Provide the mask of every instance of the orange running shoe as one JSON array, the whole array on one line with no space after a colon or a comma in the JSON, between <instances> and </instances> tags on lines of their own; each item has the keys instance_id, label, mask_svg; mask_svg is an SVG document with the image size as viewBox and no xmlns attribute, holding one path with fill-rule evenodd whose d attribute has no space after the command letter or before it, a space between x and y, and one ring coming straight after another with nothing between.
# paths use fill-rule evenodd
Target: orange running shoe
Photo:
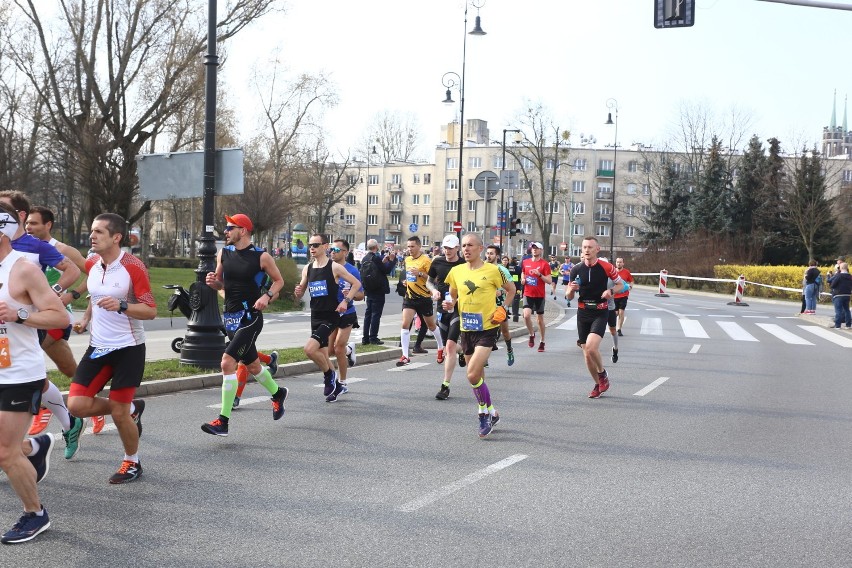
<instances>
[{"instance_id":1,"label":"orange running shoe","mask_svg":"<svg viewBox=\"0 0 852 568\"><path fill-rule=\"evenodd\" d=\"M105 425L105 417L101 415L102 416L92 416L92 430L93 434L99 434L103 429Z\"/></svg>"},{"instance_id":2,"label":"orange running shoe","mask_svg":"<svg viewBox=\"0 0 852 568\"><path fill-rule=\"evenodd\" d=\"M52 417L51 411L46 408L42 407L37 415L33 419L32 424L27 435L32 436L40 434L47 428Z\"/></svg>"}]
</instances>

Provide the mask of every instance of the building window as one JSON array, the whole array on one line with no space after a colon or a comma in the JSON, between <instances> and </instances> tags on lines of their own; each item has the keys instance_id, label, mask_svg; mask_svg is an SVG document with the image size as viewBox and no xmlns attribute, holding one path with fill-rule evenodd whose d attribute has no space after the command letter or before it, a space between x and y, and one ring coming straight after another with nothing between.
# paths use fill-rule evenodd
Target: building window
<instances>
[{"instance_id":1,"label":"building window","mask_svg":"<svg viewBox=\"0 0 852 568\"><path fill-rule=\"evenodd\" d=\"M575 158L573 165L573 171L585 171L587 168L587 160L580 158Z\"/></svg>"},{"instance_id":2,"label":"building window","mask_svg":"<svg viewBox=\"0 0 852 568\"><path fill-rule=\"evenodd\" d=\"M374 214L371 214L367 216L368 221L368 225L373 226L377 225L378 223L378 216Z\"/></svg>"},{"instance_id":3,"label":"building window","mask_svg":"<svg viewBox=\"0 0 852 568\"><path fill-rule=\"evenodd\" d=\"M470 212L474 212L477 210L476 203L478 203L474 200L469 200L468 202L468 206L467 210Z\"/></svg>"},{"instance_id":4,"label":"building window","mask_svg":"<svg viewBox=\"0 0 852 568\"><path fill-rule=\"evenodd\" d=\"M458 165L457 158L447 158L446 163L446 168L449 169L454 169L458 167Z\"/></svg>"},{"instance_id":5,"label":"building window","mask_svg":"<svg viewBox=\"0 0 852 568\"><path fill-rule=\"evenodd\" d=\"M346 204L349 205L355 205L356 203L356 196L354 195L347 195L346 198Z\"/></svg>"},{"instance_id":6,"label":"building window","mask_svg":"<svg viewBox=\"0 0 852 568\"><path fill-rule=\"evenodd\" d=\"M524 212L532 212L533 208L532 207L532 203L527 201L518 201L517 204L517 210L519 213Z\"/></svg>"},{"instance_id":7,"label":"building window","mask_svg":"<svg viewBox=\"0 0 852 568\"><path fill-rule=\"evenodd\" d=\"M449 221L446 223L445 232L450 233L454 232L454 230L453 226L454 222L453 221Z\"/></svg>"},{"instance_id":8,"label":"building window","mask_svg":"<svg viewBox=\"0 0 852 568\"><path fill-rule=\"evenodd\" d=\"M635 237L635 228L632 226L628 226L626 227L625 228L625 236L631 238Z\"/></svg>"},{"instance_id":9,"label":"building window","mask_svg":"<svg viewBox=\"0 0 852 568\"><path fill-rule=\"evenodd\" d=\"M531 190L533 186L532 182L533 181L526 178L520 180L520 189L523 190Z\"/></svg>"},{"instance_id":10,"label":"building window","mask_svg":"<svg viewBox=\"0 0 852 568\"><path fill-rule=\"evenodd\" d=\"M468 221L467 226L467 232L476 232L477 230L476 224L475 221Z\"/></svg>"},{"instance_id":11,"label":"building window","mask_svg":"<svg viewBox=\"0 0 852 568\"><path fill-rule=\"evenodd\" d=\"M530 235L531 235L533 231L532 228L532 223L528 222L526 223L521 223L520 228L523 234Z\"/></svg>"},{"instance_id":12,"label":"building window","mask_svg":"<svg viewBox=\"0 0 852 568\"><path fill-rule=\"evenodd\" d=\"M560 211L560 204L557 200L556 202L549 202L545 203L545 211L546 213L550 213L551 211L557 215Z\"/></svg>"},{"instance_id":13,"label":"building window","mask_svg":"<svg viewBox=\"0 0 852 568\"><path fill-rule=\"evenodd\" d=\"M650 206L648 205L645 205L641 206L641 217L645 217L649 216L650 212Z\"/></svg>"},{"instance_id":14,"label":"building window","mask_svg":"<svg viewBox=\"0 0 852 568\"><path fill-rule=\"evenodd\" d=\"M635 206L631 204L625 207L625 212L627 216L635 216Z\"/></svg>"},{"instance_id":15,"label":"building window","mask_svg":"<svg viewBox=\"0 0 852 568\"><path fill-rule=\"evenodd\" d=\"M402 174L393 174L391 177L391 183L396 184L401 184L402 182Z\"/></svg>"},{"instance_id":16,"label":"building window","mask_svg":"<svg viewBox=\"0 0 852 568\"><path fill-rule=\"evenodd\" d=\"M430 194L423 194L423 204L426 205L430 205L430 200L431 202L430 196L431 198Z\"/></svg>"},{"instance_id":17,"label":"building window","mask_svg":"<svg viewBox=\"0 0 852 568\"><path fill-rule=\"evenodd\" d=\"M402 195L398 193L393 193L391 196L391 203L394 204L401 204L402 202Z\"/></svg>"},{"instance_id":18,"label":"building window","mask_svg":"<svg viewBox=\"0 0 852 568\"><path fill-rule=\"evenodd\" d=\"M348 226L353 226L356 224L355 215L353 214L347 214L345 217L345 225Z\"/></svg>"},{"instance_id":19,"label":"building window","mask_svg":"<svg viewBox=\"0 0 852 568\"><path fill-rule=\"evenodd\" d=\"M502 156L494 156L493 158L492 167L496 169L503 169L503 161Z\"/></svg>"},{"instance_id":20,"label":"building window","mask_svg":"<svg viewBox=\"0 0 852 568\"><path fill-rule=\"evenodd\" d=\"M378 205L379 201L379 196L377 195L369 195L368 198L368 204L371 205Z\"/></svg>"},{"instance_id":21,"label":"building window","mask_svg":"<svg viewBox=\"0 0 852 568\"><path fill-rule=\"evenodd\" d=\"M412 197L412 204L415 205L419 205L420 201L420 195L418 194L413 194Z\"/></svg>"},{"instance_id":22,"label":"building window","mask_svg":"<svg viewBox=\"0 0 852 568\"><path fill-rule=\"evenodd\" d=\"M353 243L356 241L356 236L353 234L346 234L345 237L348 242Z\"/></svg>"},{"instance_id":23,"label":"building window","mask_svg":"<svg viewBox=\"0 0 852 568\"><path fill-rule=\"evenodd\" d=\"M458 188L458 180L456 179L447 179L446 182L446 189L449 190L457 190Z\"/></svg>"},{"instance_id":24,"label":"building window","mask_svg":"<svg viewBox=\"0 0 852 568\"><path fill-rule=\"evenodd\" d=\"M431 173L424 173L423 176L423 183L426 184L431 184Z\"/></svg>"},{"instance_id":25,"label":"building window","mask_svg":"<svg viewBox=\"0 0 852 568\"><path fill-rule=\"evenodd\" d=\"M469 160L468 167L473 168L481 168L482 166L482 158L480 157L469 157Z\"/></svg>"},{"instance_id":26,"label":"building window","mask_svg":"<svg viewBox=\"0 0 852 568\"><path fill-rule=\"evenodd\" d=\"M456 200L447 200L446 203L445 207L446 207L445 211L457 211L457 206L458 204Z\"/></svg>"},{"instance_id":27,"label":"building window","mask_svg":"<svg viewBox=\"0 0 852 568\"><path fill-rule=\"evenodd\" d=\"M428 226L430 223L430 215L423 215L423 219L422 224L424 226Z\"/></svg>"},{"instance_id":28,"label":"building window","mask_svg":"<svg viewBox=\"0 0 852 568\"><path fill-rule=\"evenodd\" d=\"M401 214L399 213L391 213L390 216L390 223L396 225L401 224Z\"/></svg>"},{"instance_id":29,"label":"building window","mask_svg":"<svg viewBox=\"0 0 852 568\"><path fill-rule=\"evenodd\" d=\"M584 193L585 191L585 181L580 181L574 180L576 181L572 181L572 191L575 193Z\"/></svg>"},{"instance_id":30,"label":"building window","mask_svg":"<svg viewBox=\"0 0 852 568\"><path fill-rule=\"evenodd\" d=\"M652 163L649 161L645 161L643 165L643 172L646 173L650 173L652 170Z\"/></svg>"},{"instance_id":31,"label":"building window","mask_svg":"<svg viewBox=\"0 0 852 568\"><path fill-rule=\"evenodd\" d=\"M628 162L628 172L634 173L638 171L638 162L634 160L632 160Z\"/></svg>"},{"instance_id":32,"label":"building window","mask_svg":"<svg viewBox=\"0 0 852 568\"><path fill-rule=\"evenodd\" d=\"M349 174L347 177L347 184L351 186L353 186L359 183L360 182L360 178L358 175L354 174Z\"/></svg>"},{"instance_id":33,"label":"building window","mask_svg":"<svg viewBox=\"0 0 852 568\"><path fill-rule=\"evenodd\" d=\"M560 180L556 180L548 179L545 183L547 192L548 191L559 191L560 189Z\"/></svg>"},{"instance_id":34,"label":"building window","mask_svg":"<svg viewBox=\"0 0 852 568\"><path fill-rule=\"evenodd\" d=\"M599 204L597 213L602 216L606 216L608 217L611 213L611 209L609 204Z\"/></svg>"},{"instance_id":35,"label":"building window","mask_svg":"<svg viewBox=\"0 0 852 568\"><path fill-rule=\"evenodd\" d=\"M533 164L532 160L526 157L522 157L520 161L522 168L526 170L531 169L533 168Z\"/></svg>"},{"instance_id":36,"label":"building window","mask_svg":"<svg viewBox=\"0 0 852 568\"><path fill-rule=\"evenodd\" d=\"M845 182L852 182L852 170L843 170L842 176L842 181Z\"/></svg>"},{"instance_id":37,"label":"building window","mask_svg":"<svg viewBox=\"0 0 852 568\"><path fill-rule=\"evenodd\" d=\"M612 185L609 183L599 183L597 188L599 193L611 193L612 191Z\"/></svg>"},{"instance_id":38,"label":"building window","mask_svg":"<svg viewBox=\"0 0 852 568\"><path fill-rule=\"evenodd\" d=\"M559 234L559 227L558 223L553 223L551 226L551 231L550 229L551 234Z\"/></svg>"},{"instance_id":39,"label":"building window","mask_svg":"<svg viewBox=\"0 0 852 568\"><path fill-rule=\"evenodd\" d=\"M378 185L379 183L379 175L377 174L372 174L368 176L368 185Z\"/></svg>"},{"instance_id":40,"label":"building window","mask_svg":"<svg viewBox=\"0 0 852 568\"><path fill-rule=\"evenodd\" d=\"M413 183L415 184L419 184L420 182L420 174L418 173L414 173L413 176Z\"/></svg>"},{"instance_id":41,"label":"building window","mask_svg":"<svg viewBox=\"0 0 852 568\"><path fill-rule=\"evenodd\" d=\"M600 225L596 225L596 236L609 236L609 225L605 225L598 224Z\"/></svg>"},{"instance_id":42,"label":"building window","mask_svg":"<svg viewBox=\"0 0 852 568\"><path fill-rule=\"evenodd\" d=\"M574 224L574 228L573 235L578 236L582 236L585 234L584 225L582 224Z\"/></svg>"},{"instance_id":43,"label":"building window","mask_svg":"<svg viewBox=\"0 0 852 568\"><path fill-rule=\"evenodd\" d=\"M651 193L649 184L643 184L642 187L642 195L648 196Z\"/></svg>"},{"instance_id":44,"label":"building window","mask_svg":"<svg viewBox=\"0 0 852 568\"><path fill-rule=\"evenodd\" d=\"M553 159L546 159L545 162L545 169L550 170L555 169L556 165L556 161Z\"/></svg>"},{"instance_id":45,"label":"building window","mask_svg":"<svg viewBox=\"0 0 852 568\"><path fill-rule=\"evenodd\" d=\"M419 215L412 215L411 218L411 223L415 224L419 224Z\"/></svg>"},{"instance_id":46,"label":"building window","mask_svg":"<svg viewBox=\"0 0 852 568\"><path fill-rule=\"evenodd\" d=\"M613 164L613 160L600 160L599 163L599 169L601 170L605 170L610 171L614 170Z\"/></svg>"},{"instance_id":47,"label":"building window","mask_svg":"<svg viewBox=\"0 0 852 568\"><path fill-rule=\"evenodd\" d=\"M627 184L627 194L632 195L636 195L637 191L637 189L636 184L629 183L631 184Z\"/></svg>"},{"instance_id":48,"label":"building window","mask_svg":"<svg viewBox=\"0 0 852 568\"><path fill-rule=\"evenodd\" d=\"M469 178L467 183L469 192L470 191L474 191L475 189L475 179L473 178Z\"/></svg>"},{"instance_id":49,"label":"building window","mask_svg":"<svg viewBox=\"0 0 852 568\"><path fill-rule=\"evenodd\" d=\"M579 202L574 204L574 213L579 215L581 214L585 214L585 203L581 202Z\"/></svg>"}]
</instances>

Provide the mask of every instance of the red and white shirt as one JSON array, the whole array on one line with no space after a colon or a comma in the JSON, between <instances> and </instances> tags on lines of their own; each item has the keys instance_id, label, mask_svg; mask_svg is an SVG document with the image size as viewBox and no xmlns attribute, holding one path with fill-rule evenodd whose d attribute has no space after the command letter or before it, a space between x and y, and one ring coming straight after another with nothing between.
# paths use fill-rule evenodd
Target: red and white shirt
<instances>
[{"instance_id":1,"label":"red and white shirt","mask_svg":"<svg viewBox=\"0 0 852 568\"><path fill-rule=\"evenodd\" d=\"M527 258L522 261L522 277L524 280L524 296L532 298L545 298L545 283L541 276L550 274L551 269L549 263L541 258L537 261L532 258ZM534 269L540 271L538 275L529 274Z\"/></svg>"},{"instance_id":2,"label":"red and white shirt","mask_svg":"<svg viewBox=\"0 0 852 568\"><path fill-rule=\"evenodd\" d=\"M96 348L121 348L143 344L145 340L143 321L128 317L126 313L121 314L101 308L96 304L101 298L110 297L125 301L129 304L142 303L152 307L156 305L151 289L149 277L145 265L135 256L122 251L116 260L107 266L103 262L100 256L95 254L86 259L87 283L92 305L91 334L90 345Z\"/></svg>"}]
</instances>

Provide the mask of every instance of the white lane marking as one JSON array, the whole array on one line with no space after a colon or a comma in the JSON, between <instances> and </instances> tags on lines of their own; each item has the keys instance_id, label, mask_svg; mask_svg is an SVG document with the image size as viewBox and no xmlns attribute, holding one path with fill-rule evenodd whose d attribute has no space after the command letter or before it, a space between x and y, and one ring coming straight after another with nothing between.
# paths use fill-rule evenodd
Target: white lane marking
<instances>
[{"instance_id":1,"label":"white lane marking","mask_svg":"<svg viewBox=\"0 0 852 568\"><path fill-rule=\"evenodd\" d=\"M678 319L679 322L686 337L697 338L709 338L709 336L697 320L683 319Z\"/></svg>"},{"instance_id":2,"label":"white lane marking","mask_svg":"<svg viewBox=\"0 0 852 568\"><path fill-rule=\"evenodd\" d=\"M733 315L721 314L710 314L709 317L722 318L732 318L737 317Z\"/></svg>"},{"instance_id":3,"label":"white lane marking","mask_svg":"<svg viewBox=\"0 0 852 568\"><path fill-rule=\"evenodd\" d=\"M701 346L700 344L694 344L689 353L692 354L694 354L698 352Z\"/></svg>"},{"instance_id":4,"label":"white lane marking","mask_svg":"<svg viewBox=\"0 0 852 568\"><path fill-rule=\"evenodd\" d=\"M423 496L408 502L397 508L402 512L413 512L452 494L467 486L471 485L485 478L529 457L523 454L516 454L488 466L478 471L474 472L459 480L439 488Z\"/></svg>"},{"instance_id":5,"label":"white lane marking","mask_svg":"<svg viewBox=\"0 0 852 568\"><path fill-rule=\"evenodd\" d=\"M345 382L346 385L353 383L368 380L365 378L359 378L349 377ZM325 387L324 383L322 384L317 384L313 386L315 387Z\"/></svg>"},{"instance_id":6,"label":"white lane marking","mask_svg":"<svg viewBox=\"0 0 852 568\"><path fill-rule=\"evenodd\" d=\"M814 334L821 338L846 348L852 347L852 339L840 336L831 330L815 326L807 326L801 325L797 327Z\"/></svg>"},{"instance_id":7,"label":"white lane marking","mask_svg":"<svg viewBox=\"0 0 852 568\"><path fill-rule=\"evenodd\" d=\"M745 318L758 319L767 319L771 316L765 315L744 315L741 317Z\"/></svg>"},{"instance_id":8,"label":"white lane marking","mask_svg":"<svg viewBox=\"0 0 852 568\"><path fill-rule=\"evenodd\" d=\"M570 318L566 321L556 327L556 329L569 330L577 330L577 316L576 314Z\"/></svg>"},{"instance_id":9,"label":"white lane marking","mask_svg":"<svg viewBox=\"0 0 852 568\"><path fill-rule=\"evenodd\" d=\"M395 372L406 371L411 370L429 365L429 363L418 362L420 363L410 363L407 365L400 367L395 367L387 370L387 372Z\"/></svg>"},{"instance_id":10,"label":"white lane marking","mask_svg":"<svg viewBox=\"0 0 852 568\"><path fill-rule=\"evenodd\" d=\"M789 344L804 345L812 345L814 344L788 331L776 324L771 324L757 323L756 325L776 337Z\"/></svg>"},{"instance_id":11,"label":"white lane marking","mask_svg":"<svg viewBox=\"0 0 852 568\"><path fill-rule=\"evenodd\" d=\"M264 396L245 398L240 398L240 407L270 401L270 396ZM219 402L218 404L208 405L207 408L216 409L221 409L222 405Z\"/></svg>"},{"instance_id":12,"label":"white lane marking","mask_svg":"<svg viewBox=\"0 0 852 568\"><path fill-rule=\"evenodd\" d=\"M749 341L756 342L760 341L752 335L738 324L734 322L722 321L718 321L717 323L721 328L731 339L739 341Z\"/></svg>"},{"instance_id":13,"label":"white lane marking","mask_svg":"<svg viewBox=\"0 0 852 568\"><path fill-rule=\"evenodd\" d=\"M640 334L645 335L662 335L662 318L643 318L642 324L640 330Z\"/></svg>"},{"instance_id":14,"label":"white lane marking","mask_svg":"<svg viewBox=\"0 0 852 568\"><path fill-rule=\"evenodd\" d=\"M644 396L656 388L661 385L669 379L669 377L661 377L656 380L650 384L634 394L634 396Z\"/></svg>"}]
</instances>

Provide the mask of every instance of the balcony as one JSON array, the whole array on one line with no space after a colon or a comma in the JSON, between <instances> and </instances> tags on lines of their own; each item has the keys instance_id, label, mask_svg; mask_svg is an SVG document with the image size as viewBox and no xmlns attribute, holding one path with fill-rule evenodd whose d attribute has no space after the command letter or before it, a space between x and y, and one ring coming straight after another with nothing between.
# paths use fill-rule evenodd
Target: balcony
<instances>
[{"instance_id":1,"label":"balcony","mask_svg":"<svg viewBox=\"0 0 852 568\"><path fill-rule=\"evenodd\" d=\"M611 191L597 191L595 196L597 200L610 201L613 199L613 192Z\"/></svg>"},{"instance_id":2,"label":"balcony","mask_svg":"<svg viewBox=\"0 0 852 568\"><path fill-rule=\"evenodd\" d=\"M610 222L612 219L611 214L597 213L594 216L594 220L597 222Z\"/></svg>"},{"instance_id":3,"label":"balcony","mask_svg":"<svg viewBox=\"0 0 852 568\"><path fill-rule=\"evenodd\" d=\"M597 169L597 177L600 178L614 178L615 174L615 170L613 169Z\"/></svg>"},{"instance_id":4,"label":"balcony","mask_svg":"<svg viewBox=\"0 0 852 568\"><path fill-rule=\"evenodd\" d=\"M389 223L385 225L386 232L387 231L393 233L401 233L402 231L402 224L397 224Z\"/></svg>"},{"instance_id":5,"label":"balcony","mask_svg":"<svg viewBox=\"0 0 852 568\"><path fill-rule=\"evenodd\" d=\"M387 203L386 206L386 210L396 212L401 212L403 208L403 207L402 203Z\"/></svg>"},{"instance_id":6,"label":"balcony","mask_svg":"<svg viewBox=\"0 0 852 568\"><path fill-rule=\"evenodd\" d=\"M403 190L403 183L399 182L401 183L388 183L387 186L388 191L396 193L404 191Z\"/></svg>"}]
</instances>

